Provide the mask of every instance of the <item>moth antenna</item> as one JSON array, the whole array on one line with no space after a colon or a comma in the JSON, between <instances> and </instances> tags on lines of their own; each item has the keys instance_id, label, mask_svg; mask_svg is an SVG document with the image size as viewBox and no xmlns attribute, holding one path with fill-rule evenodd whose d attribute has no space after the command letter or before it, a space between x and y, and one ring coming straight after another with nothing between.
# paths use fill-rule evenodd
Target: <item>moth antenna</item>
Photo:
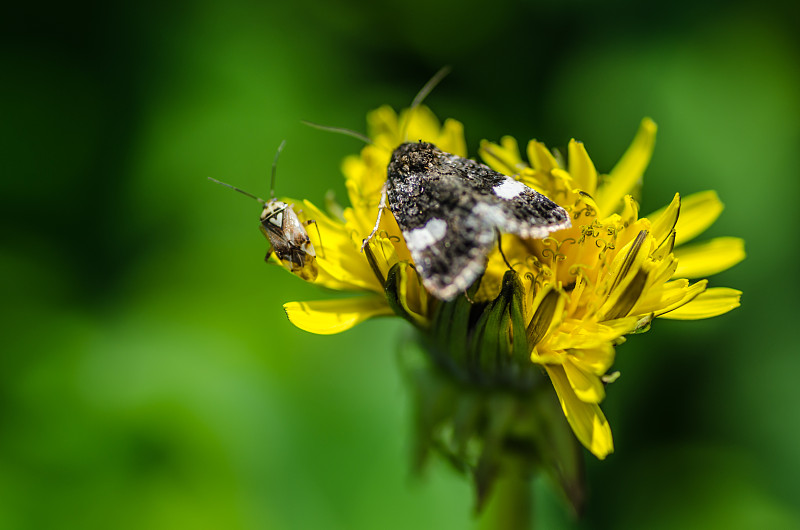
<instances>
[{"instance_id":1,"label":"moth antenna","mask_svg":"<svg viewBox=\"0 0 800 530\"><path fill-rule=\"evenodd\" d=\"M369 145L373 144L372 140L365 135L355 131L343 128L323 125L314 123L309 121L301 120L303 124L319 130L336 133L355 138Z\"/></svg>"},{"instance_id":2,"label":"moth antenna","mask_svg":"<svg viewBox=\"0 0 800 530\"><path fill-rule=\"evenodd\" d=\"M285 145L286 141L287 140L283 140L279 146L276 152L273 162L271 172L271 182L270 189L271 199L275 199L275 191L274 193L275 185L277 164L279 156Z\"/></svg>"},{"instance_id":3,"label":"moth antenna","mask_svg":"<svg viewBox=\"0 0 800 530\"><path fill-rule=\"evenodd\" d=\"M448 65L443 67L422 87L413 100L410 108L414 109L420 105L429 94L441 81L445 77L451 72L452 68Z\"/></svg>"},{"instance_id":4,"label":"moth antenna","mask_svg":"<svg viewBox=\"0 0 800 530\"><path fill-rule=\"evenodd\" d=\"M252 194L232 185L226 183L210 177L208 177L208 180L231 189L240 193L256 200L265 207L266 205L266 201Z\"/></svg>"},{"instance_id":5,"label":"moth antenna","mask_svg":"<svg viewBox=\"0 0 800 530\"><path fill-rule=\"evenodd\" d=\"M401 137L407 141L407 131L409 123L414 111L424 100L430 93L441 81L445 77L451 72L452 68L448 65L443 67L422 87L413 100L407 114L408 117L404 124Z\"/></svg>"}]
</instances>

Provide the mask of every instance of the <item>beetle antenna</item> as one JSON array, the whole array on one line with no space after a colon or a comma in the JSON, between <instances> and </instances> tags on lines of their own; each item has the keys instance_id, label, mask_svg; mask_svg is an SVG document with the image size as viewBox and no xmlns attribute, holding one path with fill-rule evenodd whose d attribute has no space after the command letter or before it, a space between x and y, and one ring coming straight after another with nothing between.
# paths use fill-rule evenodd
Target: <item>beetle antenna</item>
<instances>
[{"instance_id":1,"label":"beetle antenna","mask_svg":"<svg viewBox=\"0 0 800 530\"><path fill-rule=\"evenodd\" d=\"M232 185L226 183L218 180L208 176L208 180L209 180L218 184L229 188L240 193L256 200L264 206L266 206L266 201L252 194Z\"/></svg>"},{"instance_id":2,"label":"beetle antenna","mask_svg":"<svg viewBox=\"0 0 800 530\"><path fill-rule=\"evenodd\" d=\"M278 158L285 145L286 141L287 140L283 140L279 146L276 152L273 162L271 173L271 185L270 187L271 199L275 199L275 191L274 193L276 176Z\"/></svg>"}]
</instances>

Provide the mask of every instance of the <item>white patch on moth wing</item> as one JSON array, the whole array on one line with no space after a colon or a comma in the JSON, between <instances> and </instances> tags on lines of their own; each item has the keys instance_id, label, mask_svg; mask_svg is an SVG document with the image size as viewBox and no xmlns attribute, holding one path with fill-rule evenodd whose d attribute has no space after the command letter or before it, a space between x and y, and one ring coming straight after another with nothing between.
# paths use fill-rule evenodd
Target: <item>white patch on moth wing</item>
<instances>
[{"instance_id":1,"label":"white patch on moth wing","mask_svg":"<svg viewBox=\"0 0 800 530\"><path fill-rule=\"evenodd\" d=\"M489 226L493 228L499 228L504 230L508 230L509 219L502 207L496 204L491 204L484 202L478 202L473 207L471 213L471 217L480 221L482 227Z\"/></svg>"},{"instance_id":2,"label":"white patch on moth wing","mask_svg":"<svg viewBox=\"0 0 800 530\"><path fill-rule=\"evenodd\" d=\"M447 224L444 220L433 218L428 221L424 227L414 229L403 233L407 248L412 252L420 251L435 244L445 236L447 228Z\"/></svg>"},{"instance_id":3,"label":"white patch on moth wing","mask_svg":"<svg viewBox=\"0 0 800 530\"><path fill-rule=\"evenodd\" d=\"M546 237L551 233L561 230L570 228L572 225L569 215L565 213L565 220L560 223L552 225L526 225L520 226L518 230L514 232L522 238L537 239L542 239Z\"/></svg>"},{"instance_id":4,"label":"white patch on moth wing","mask_svg":"<svg viewBox=\"0 0 800 530\"><path fill-rule=\"evenodd\" d=\"M485 270L489 252L493 246L496 238L496 233L494 229L485 227L477 233L473 235L472 240L478 242L479 246L470 248L467 254L468 259L458 271L450 270L449 273L456 273L447 279L447 284L441 275L434 275L430 278L422 277L423 283L428 291L439 299L447 301L451 300L468 289Z\"/></svg>"},{"instance_id":5,"label":"white patch on moth wing","mask_svg":"<svg viewBox=\"0 0 800 530\"><path fill-rule=\"evenodd\" d=\"M494 194L503 199L510 200L516 197L525 190L530 188L523 183L507 176L501 183L493 187L492 190Z\"/></svg>"},{"instance_id":6,"label":"white patch on moth wing","mask_svg":"<svg viewBox=\"0 0 800 530\"><path fill-rule=\"evenodd\" d=\"M438 298L445 301L451 300L468 289L483 272L486 266L486 259L483 257L477 257L466 265L450 283L441 287L434 284L432 279L423 278L423 283L428 291Z\"/></svg>"}]
</instances>

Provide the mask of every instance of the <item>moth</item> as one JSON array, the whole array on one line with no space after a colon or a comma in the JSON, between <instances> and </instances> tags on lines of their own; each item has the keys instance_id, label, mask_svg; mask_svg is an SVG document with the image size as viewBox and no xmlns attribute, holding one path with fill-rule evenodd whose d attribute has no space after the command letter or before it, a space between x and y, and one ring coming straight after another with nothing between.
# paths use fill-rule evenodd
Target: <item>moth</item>
<instances>
[{"instance_id":1,"label":"moth","mask_svg":"<svg viewBox=\"0 0 800 530\"><path fill-rule=\"evenodd\" d=\"M387 178L376 225L377 230L382 209L388 206L398 223L423 285L432 294L441 300L450 300L465 290L483 273L500 232L514 234L524 238L540 239L555 231L571 227L569 214L551 200L519 181L495 171L481 163L442 151L433 144L421 142L405 143L394 149L387 170Z\"/></svg>"},{"instance_id":2,"label":"moth","mask_svg":"<svg viewBox=\"0 0 800 530\"><path fill-rule=\"evenodd\" d=\"M316 225L316 220L309 220L302 222L295 211L293 205L276 199L274 191L277 161L286 141L280 144L274 159L271 175L270 200L266 201L256 196L236 187L209 177L209 180L232 189L258 201L263 207L260 217L259 228L270 244L265 257L265 261L269 260L273 252L287 270L307 281L314 281L318 274L315 249L310 240L306 227L312 224Z\"/></svg>"}]
</instances>

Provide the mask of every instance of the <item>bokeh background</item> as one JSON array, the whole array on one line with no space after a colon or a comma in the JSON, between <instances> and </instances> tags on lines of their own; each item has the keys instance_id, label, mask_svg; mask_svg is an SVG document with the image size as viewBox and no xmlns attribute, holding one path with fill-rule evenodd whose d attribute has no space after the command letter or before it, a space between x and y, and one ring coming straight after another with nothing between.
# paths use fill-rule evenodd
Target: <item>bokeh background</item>
<instances>
[{"instance_id":1,"label":"bokeh background","mask_svg":"<svg viewBox=\"0 0 800 530\"><path fill-rule=\"evenodd\" d=\"M661 128L642 198L643 214L666 204L674 193L718 189L727 209L706 236L734 235L746 238L749 259L711 282L744 290L742 308L705 322L660 322L618 349L619 378L603 405L615 432L616 453L601 463L586 454L591 496L584 521L573 522L545 481L537 482L537 521L548 528L800 528L800 428L797 243L800 153L800 48L797 12L779 0L698 2L568 1L476 3L453 1L328 2L324 0L145 2L17 3L2 15L0 270L2 307L0 361L0 527L12 529L149 529L464 528L473 524L471 486L444 465L435 462L421 481L409 474L410 416L394 350L406 327L397 318L367 322L339 336L319 337L292 328L280 304L325 296L262 259L267 245L257 230L258 205L205 180L210 175L265 196L273 150L286 138L278 173L278 194L322 201L327 189L345 198L339 162L360 148L358 141L304 127L301 119L364 131L366 112L384 103L403 108L435 70L449 63L454 71L426 100L439 116L462 120L472 154L481 138L496 139L505 134L563 147L572 136L584 141L599 170L608 171L630 142L641 118L650 115Z\"/></svg>"}]
</instances>

